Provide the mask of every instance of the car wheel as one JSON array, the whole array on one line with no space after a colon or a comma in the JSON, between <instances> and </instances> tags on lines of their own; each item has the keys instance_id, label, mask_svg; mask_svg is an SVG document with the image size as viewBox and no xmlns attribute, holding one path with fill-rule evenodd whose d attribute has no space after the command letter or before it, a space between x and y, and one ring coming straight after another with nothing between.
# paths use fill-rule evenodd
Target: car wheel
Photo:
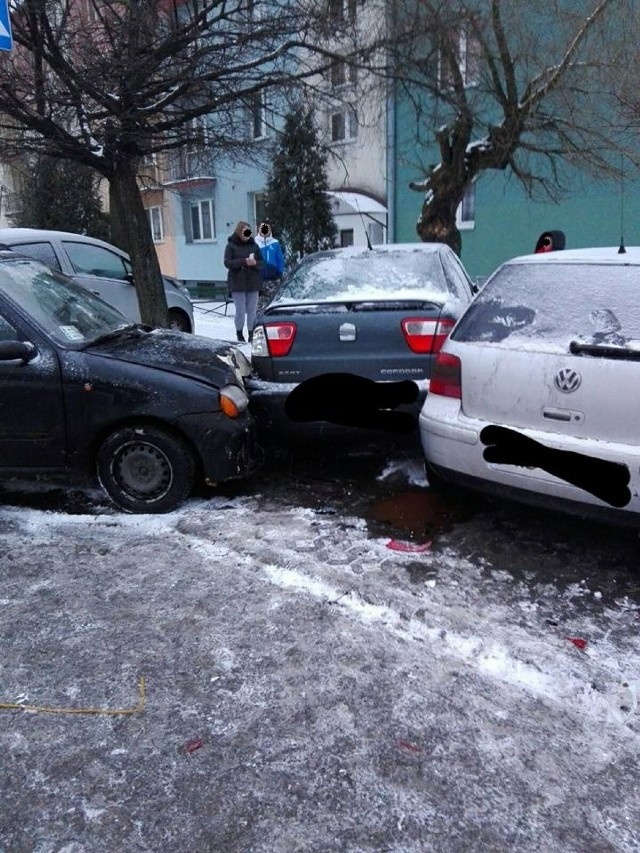
<instances>
[{"instance_id":1,"label":"car wheel","mask_svg":"<svg viewBox=\"0 0 640 853\"><path fill-rule=\"evenodd\" d=\"M189 319L185 313L176 309L170 309L168 314L169 318L169 328L176 331L180 331L189 333L192 331Z\"/></svg>"},{"instance_id":2,"label":"car wheel","mask_svg":"<svg viewBox=\"0 0 640 853\"><path fill-rule=\"evenodd\" d=\"M173 510L189 496L194 485L196 465L193 453L181 439L157 427L141 426L130 426L115 431L103 443L99 450L97 458L97 470L100 483L117 506L126 511L134 513L161 513Z\"/></svg>"}]
</instances>

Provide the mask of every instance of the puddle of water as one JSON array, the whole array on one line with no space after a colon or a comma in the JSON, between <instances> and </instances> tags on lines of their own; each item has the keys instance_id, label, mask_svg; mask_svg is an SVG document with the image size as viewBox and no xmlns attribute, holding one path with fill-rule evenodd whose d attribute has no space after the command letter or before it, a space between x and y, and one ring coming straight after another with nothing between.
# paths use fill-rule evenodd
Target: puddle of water
<instances>
[{"instance_id":1,"label":"puddle of water","mask_svg":"<svg viewBox=\"0 0 640 853\"><path fill-rule=\"evenodd\" d=\"M448 531L457 523L468 520L474 513L472 507L428 489L411 489L377 500L365 510L365 518L383 525L387 525L406 536L419 541Z\"/></svg>"}]
</instances>

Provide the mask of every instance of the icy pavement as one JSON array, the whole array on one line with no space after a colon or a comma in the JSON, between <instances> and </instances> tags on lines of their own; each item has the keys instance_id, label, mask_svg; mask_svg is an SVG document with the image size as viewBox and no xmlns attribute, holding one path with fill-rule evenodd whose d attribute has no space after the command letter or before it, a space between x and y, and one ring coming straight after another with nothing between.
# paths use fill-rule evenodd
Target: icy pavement
<instances>
[{"instance_id":1,"label":"icy pavement","mask_svg":"<svg viewBox=\"0 0 640 853\"><path fill-rule=\"evenodd\" d=\"M488 558L479 547L487 520L471 520L429 542L376 535L361 517L345 515L331 506L303 507L266 493L195 500L167 516L134 517L107 510L92 516L5 506L0 509L2 667L0 703L72 709L135 709L130 715L48 713L2 708L1 853L111 853L115 851L222 853L422 853L426 851L635 851L640 849L639 601L592 589L579 562L561 585L550 581L542 563L570 563L571 558L503 531ZM144 710L137 710L139 677L145 678Z\"/></svg>"}]
</instances>

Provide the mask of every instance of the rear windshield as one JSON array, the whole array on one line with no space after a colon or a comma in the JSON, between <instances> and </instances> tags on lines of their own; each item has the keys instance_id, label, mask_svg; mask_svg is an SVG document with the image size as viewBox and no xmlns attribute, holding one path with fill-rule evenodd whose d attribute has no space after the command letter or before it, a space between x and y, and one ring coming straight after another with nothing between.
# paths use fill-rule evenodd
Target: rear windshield
<instances>
[{"instance_id":1,"label":"rear windshield","mask_svg":"<svg viewBox=\"0 0 640 853\"><path fill-rule=\"evenodd\" d=\"M520 348L525 344L537 348L566 350L572 341L608 346L640 346L640 267L598 264L514 264L501 268L484 286L451 335L452 340L497 343Z\"/></svg>"},{"instance_id":2,"label":"rear windshield","mask_svg":"<svg viewBox=\"0 0 640 853\"><path fill-rule=\"evenodd\" d=\"M300 265L284 283L278 294L277 301L305 301L351 299L385 299L392 298L427 299L431 298L440 303L443 299L462 298L460 282L447 279L438 253L418 250L404 250L395 252L355 251L334 256L318 258Z\"/></svg>"}]
</instances>

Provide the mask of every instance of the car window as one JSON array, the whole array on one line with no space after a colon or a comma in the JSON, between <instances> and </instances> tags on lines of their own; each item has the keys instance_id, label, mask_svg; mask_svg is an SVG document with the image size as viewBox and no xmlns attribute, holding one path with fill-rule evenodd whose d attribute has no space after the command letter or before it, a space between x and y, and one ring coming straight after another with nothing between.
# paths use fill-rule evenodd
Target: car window
<instances>
[{"instance_id":1,"label":"car window","mask_svg":"<svg viewBox=\"0 0 640 853\"><path fill-rule=\"evenodd\" d=\"M640 281L640 266L630 266L594 264L509 264L503 267L488 281L460 321L451 336L454 341L503 342L508 346L521 347L527 343L565 351L572 340L626 346L631 340L640 343L640 300L638 296Z\"/></svg>"},{"instance_id":2,"label":"car window","mask_svg":"<svg viewBox=\"0 0 640 853\"><path fill-rule=\"evenodd\" d=\"M0 316L0 341L14 341L19 339L17 331L12 324L1 315Z\"/></svg>"},{"instance_id":3,"label":"car window","mask_svg":"<svg viewBox=\"0 0 640 853\"><path fill-rule=\"evenodd\" d=\"M13 251L24 254L34 259L42 262L54 269L61 271L61 267L52 244L46 241L26 243L17 244L12 247Z\"/></svg>"},{"instance_id":4,"label":"car window","mask_svg":"<svg viewBox=\"0 0 640 853\"><path fill-rule=\"evenodd\" d=\"M302 264L292 272L277 295L277 301L291 299L302 300L366 298L376 299L386 296L405 298L433 298L440 302L444 296L461 297L459 282L448 282L438 253L429 253L416 249L415 251L403 250L395 252L357 251L341 253L330 257L325 256Z\"/></svg>"},{"instance_id":5,"label":"car window","mask_svg":"<svg viewBox=\"0 0 640 853\"><path fill-rule=\"evenodd\" d=\"M126 280L131 271L131 265L118 254L102 247L90 244L72 241L63 241L63 245L68 255L74 269L79 274L87 274L104 277Z\"/></svg>"},{"instance_id":6,"label":"car window","mask_svg":"<svg viewBox=\"0 0 640 853\"><path fill-rule=\"evenodd\" d=\"M17 305L56 341L64 345L81 344L109 331L128 325L129 321L120 312L79 285L36 261L22 260L17 258L15 262L3 262L0 266L0 292Z\"/></svg>"},{"instance_id":7,"label":"car window","mask_svg":"<svg viewBox=\"0 0 640 853\"><path fill-rule=\"evenodd\" d=\"M459 259L445 255L441 259L448 278L460 292L469 294L477 289L471 281L458 260Z\"/></svg>"}]
</instances>

